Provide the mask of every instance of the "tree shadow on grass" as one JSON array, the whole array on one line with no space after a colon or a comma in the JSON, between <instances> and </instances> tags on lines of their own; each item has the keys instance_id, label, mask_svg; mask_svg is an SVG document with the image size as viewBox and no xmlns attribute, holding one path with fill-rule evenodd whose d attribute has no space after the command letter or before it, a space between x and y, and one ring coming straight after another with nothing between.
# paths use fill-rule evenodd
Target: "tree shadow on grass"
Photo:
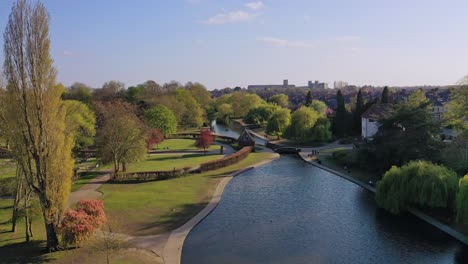
<instances>
[{"instance_id":1,"label":"tree shadow on grass","mask_svg":"<svg viewBox=\"0 0 468 264\"><path fill-rule=\"evenodd\" d=\"M44 249L45 245L45 241L32 241L30 242L24 242L11 244L4 246L0 247L0 263L44 263L49 262L53 260L45 253Z\"/></svg>"},{"instance_id":2,"label":"tree shadow on grass","mask_svg":"<svg viewBox=\"0 0 468 264\"><path fill-rule=\"evenodd\" d=\"M153 222L146 225L139 229L138 232L145 233L152 230L156 230L160 233L168 232L178 228L183 225L205 208L208 203L203 201L202 203L190 204L186 204L181 207L175 209L175 210L161 216L159 221Z\"/></svg>"},{"instance_id":3,"label":"tree shadow on grass","mask_svg":"<svg viewBox=\"0 0 468 264\"><path fill-rule=\"evenodd\" d=\"M231 175L237 171L239 170L233 170L231 171L227 171L220 173L215 174L208 176L211 178L223 178L231 176Z\"/></svg>"}]
</instances>

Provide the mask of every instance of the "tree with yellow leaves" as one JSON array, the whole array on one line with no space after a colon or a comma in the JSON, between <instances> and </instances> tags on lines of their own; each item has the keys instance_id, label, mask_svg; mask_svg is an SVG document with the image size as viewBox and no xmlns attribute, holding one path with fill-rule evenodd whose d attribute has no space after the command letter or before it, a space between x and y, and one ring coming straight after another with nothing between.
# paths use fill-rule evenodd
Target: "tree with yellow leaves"
<instances>
[{"instance_id":1,"label":"tree with yellow leaves","mask_svg":"<svg viewBox=\"0 0 468 264\"><path fill-rule=\"evenodd\" d=\"M27 185L39 199L47 237L47 251L55 251L59 249L59 242L57 236L57 226L70 192L73 163L71 152L74 142L74 137L66 134L65 112L61 98L64 89L56 85L56 71L53 66L53 61L50 55L49 16L43 4L39 3L31 4L25 0L19 0L13 6L4 35L4 72L7 86L2 117L6 127L5 131L9 140L12 152L17 163L18 168L23 176Z\"/></svg>"}]
</instances>

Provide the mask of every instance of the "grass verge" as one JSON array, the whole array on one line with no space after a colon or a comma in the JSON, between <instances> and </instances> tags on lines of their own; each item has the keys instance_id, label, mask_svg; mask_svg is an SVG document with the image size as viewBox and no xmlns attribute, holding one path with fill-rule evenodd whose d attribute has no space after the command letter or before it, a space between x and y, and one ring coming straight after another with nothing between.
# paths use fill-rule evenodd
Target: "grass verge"
<instances>
[{"instance_id":1,"label":"grass verge","mask_svg":"<svg viewBox=\"0 0 468 264\"><path fill-rule=\"evenodd\" d=\"M197 147L196 147L195 143L196 141L192 139L168 139L157 145L154 149L157 151L189 151L204 150ZM207 149L210 150L219 149L219 146L213 145L212 145Z\"/></svg>"},{"instance_id":2,"label":"grass verge","mask_svg":"<svg viewBox=\"0 0 468 264\"><path fill-rule=\"evenodd\" d=\"M161 181L135 184L105 184L99 190L104 193L102 198L104 201L107 215L115 221L119 222L122 228L119 232L131 235L150 235L164 233L177 228L182 225L194 216L208 203L219 181L233 172L239 169L247 167L269 158L275 154L267 153L251 153L247 158L236 164L216 170L199 174L194 174L179 178Z\"/></svg>"}]
</instances>

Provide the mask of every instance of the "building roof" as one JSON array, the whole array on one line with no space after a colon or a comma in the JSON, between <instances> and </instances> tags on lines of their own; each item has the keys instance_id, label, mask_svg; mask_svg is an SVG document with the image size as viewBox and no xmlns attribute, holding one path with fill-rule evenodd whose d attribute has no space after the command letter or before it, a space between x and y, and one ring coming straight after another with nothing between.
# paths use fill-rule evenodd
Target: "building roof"
<instances>
[{"instance_id":1,"label":"building roof","mask_svg":"<svg viewBox=\"0 0 468 264\"><path fill-rule=\"evenodd\" d=\"M243 147L246 146L255 146L255 142L251 135L250 135L246 129L244 129L243 133L239 136L238 141L239 146Z\"/></svg>"},{"instance_id":2,"label":"building roof","mask_svg":"<svg viewBox=\"0 0 468 264\"><path fill-rule=\"evenodd\" d=\"M392 109L392 105L391 104L387 104L377 103L378 104L373 104L367 111L362 114L363 119L364 118L371 119L376 119L376 120L380 119L389 115Z\"/></svg>"}]
</instances>

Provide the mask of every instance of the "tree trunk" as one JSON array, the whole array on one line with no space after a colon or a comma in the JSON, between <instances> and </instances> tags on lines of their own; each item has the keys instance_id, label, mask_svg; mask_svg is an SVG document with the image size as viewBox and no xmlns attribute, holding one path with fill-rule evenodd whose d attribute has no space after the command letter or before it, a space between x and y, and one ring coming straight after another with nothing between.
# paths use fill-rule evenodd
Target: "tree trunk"
<instances>
[{"instance_id":1,"label":"tree trunk","mask_svg":"<svg viewBox=\"0 0 468 264\"><path fill-rule=\"evenodd\" d=\"M25 211L25 226L26 242L29 242L30 241L29 230L28 232L29 228L29 221L27 211Z\"/></svg>"},{"instance_id":2,"label":"tree trunk","mask_svg":"<svg viewBox=\"0 0 468 264\"><path fill-rule=\"evenodd\" d=\"M26 242L29 242L30 240L30 231L29 233L30 227L29 211L28 207L29 193L26 193L24 197L24 208L25 216L24 214L25 220L25 226Z\"/></svg>"},{"instance_id":3,"label":"tree trunk","mask_svg":"<svg viewBox=\"0 0 468 264\"><path fill-rule=\"evenodd\" d=\"M12 232L15 232L16 228L16 224L18 215L18 211L19 203L21 199L22 193L22 182L20 178L18 176L17 178L18 180L16 192L15 199L13 207L12 220Z\"/></svg>"},{"instance_id":4,"label":"tree trunk","mask_svg":"<svg viewBox=\"0 0 468 264\"><path fill-rule=\"evenodd\" d=\"M46 232L47 236L47 251L50 252L54 252L60 250L59 243L55 226L53 223L45 223Z\"/></svg>"},{"instance_id":5,"label":"tree trunk","mask_svg":"<svg viewBox=\"0 0 468 264\"><path fill-rule=\"evenodd\" d=\"M46 250L49 252L54 252L60 250L58 238L57 234L56 225L54 224L53 219L49 219L47 215L49 211L50 209L51 211L50 204L50 203L46 198L44 193L38 193L39 198L41 205L44 221L47 240Z\"/></svg>"},{"instance_id":6,"label":"tree trunk","mask_svg":"<svg viewBox=\"0 0 468 264\"><path fill-rule=\"evenodd\" d=\"M24 201L25 207L24 205L25 213L26 228L27 242L29 241L29 238L33 236L32 231L32 219L30 215L29 214L30 210L29 206L29 202L31 195L31 191L28 190L26 194L25 195L25 203Z\"/></svg>"}]
</instances>

